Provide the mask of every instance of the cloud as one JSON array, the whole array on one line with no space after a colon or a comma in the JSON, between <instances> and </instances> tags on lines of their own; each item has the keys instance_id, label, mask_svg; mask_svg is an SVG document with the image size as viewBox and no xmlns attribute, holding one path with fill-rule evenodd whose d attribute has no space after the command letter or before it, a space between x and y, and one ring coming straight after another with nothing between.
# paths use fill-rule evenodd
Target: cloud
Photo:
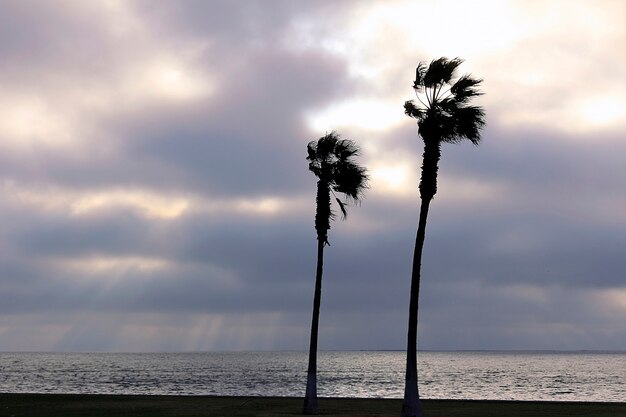
<instances>
[{"instance_id":1,"label":"cloud","mask_svg":"<svg viewBox=\"0 0 626 417\"><path fill-rule=\"evenodd\" d=\"M95 4L40 4L36 11L20 2L6 2L0 21L1 82L0 159L0 350L119 350L306 349L315 264L314 200L315 178L306 170L305 145L333 128L362 147L360 161L370 169L371 185L361 205L351 208L347 222L333 222L326 257L320 346L325 349L396 349L404 346L411 260L419 203L418 186L422 147L414 122L402 114L402 103L412 98L411 83L416 62L444 54L466 58L463 69L483 78L488 125L481 145L443 146L438 193L432 204L425 247L419 346L431 349L512 348L609 349L622 347L625 228L623 113L625 55L617 53L625 38L619 3L606 3L601 7L568 3L566 14L555 13L559 5L478 2L469 11L455 3L395 2L371 5L351 2L268 3L113 1ZM420 15L448 10L449 37L426 38L429 21ZM478 9L483 11L459 34L454 25Z\"/></svg>"}]
</instances>

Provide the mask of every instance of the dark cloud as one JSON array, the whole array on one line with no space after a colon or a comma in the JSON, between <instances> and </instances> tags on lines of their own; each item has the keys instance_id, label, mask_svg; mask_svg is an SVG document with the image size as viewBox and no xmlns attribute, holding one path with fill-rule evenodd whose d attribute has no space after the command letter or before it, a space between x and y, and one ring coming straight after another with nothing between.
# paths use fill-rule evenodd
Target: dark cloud
<instances>
[{"instance_id":1,"label":"dark cloud","mask_svg":"<svg viewBox=\"0 0 626 417\"><path fill-rule=\"evenodd\" d=\"M57 182L73 188L107 187L115 186L164 188L210 193L213 197L226 194L242 195L287 193L302 187L306 169L303 163L305 143L315 138L302 126L305 112L346 93L350 89L345 62L322 51L295 51L271 42L260 46L247 37L241 39L235 38L220 39L220 47L228 50L225 54L210 48L198 58L196 69L215 84L215 91L209 98L191 105L150 104L125 112L112 111L90 115L97 130L107 132L105 136L95 140L106 141L108 146L84 146L80 153L68 153L66 149L50 146L43 154L22 154L19 162L10 154L2 157L4 175L34 182L41 180ZM215 20L224 21L225 16L242 13L244 8L221 2L209 5L201 2ZM286 14L270 7L268 14L278 13L277 17L259 23L261 32L268 28L288 30L289 20L282 17ZM95 76L88 66L77 63L71 82L79 85ZM186 17L198 15L193 4L182 3L172 6ZM122 52L115 57L105 58L107 72L114 71L118 60L129 59ZM219 29L208 24L209 32L189 35L212 37ZM62 29L70 37L83 29L70 26ZM42 18L57 23L55 15L42 10ZM33 36L30 42L40 45L46 36ZM90 44L96 51L101 49L98 40ZM259 4L252 9L267 9L266 5ZM236 34L241 32L231 28L227 33ZM66 62L63 56L56 56L59 62ZM78 51L91 49L81 46ZM36 65L35 57L29 65Z\"/></svg>"},{"instance_id":2,"label":"dark cloud","mask_svg":"<svg viewBox=\"0 0 626 417\"><path fill-rule=\"evenodd\" d=\"M210 98L206 106L163 115L156 124L150 115L129 121L120 134L136 138L127 150L130 156L136 154L181 172L178 188L190 187L194 190L204 190L212 195L252 195L283 194L301 188L306 174L305 144L312 139L302 126L304 112L322 101L331 99L341 87L340 82L345 76L345 68L336 60L317 54L294 55L270 50L252 61L255 65L245 65L230 74L232 84L219 85L219 94Z\"/></svg>"},{"instance_id":3,"label":"dark cloud","mask_svg":"<svg viewBox=\"0 0 626 417\"><path fill-rule=\"evenodd\" d=\"M112 22L102 18L110 11L91 4L62 1L53 3L41 1L25 2L9 0L3 3L3 12L0 18L0 52L3 58L0 67L0 78L7 88L14 88L24 92L34 89L41 93L51 88L72 92L79 90L90 90L100 80L113 80L118 77L123 66L133 55L132 44L139 46L141 42L115 36L116 27L120 22Z\"/></svg>"},{"instance_id":4,"label":"dark cloud","mask_svg":"<svg viewBox=\"0 0 626 417\"><path fill-rule=\"evenodd\" d=\"M216 0L212 1L190 0L175 3L165 2L158 4L148 1L141 0L134 3L135 12L143 16L160 31L166 31L173 36L207 39L214 39L219 42L260 45L285 42L285 35L290 35L293 23L305 18L317 21L329 26L341 22L355 2L351 1L338 2L326 0L319 1L314 4L309 3L253 0L246 3L245 7L225 1Z\"/></svg>"}]
</instances>

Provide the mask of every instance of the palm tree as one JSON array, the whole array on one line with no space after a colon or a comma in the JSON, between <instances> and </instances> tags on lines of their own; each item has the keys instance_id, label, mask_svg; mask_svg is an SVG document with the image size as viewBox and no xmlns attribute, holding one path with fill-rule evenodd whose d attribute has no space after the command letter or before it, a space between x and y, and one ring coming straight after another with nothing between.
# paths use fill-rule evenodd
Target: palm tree
<instances>
[{"instance_id":1,"label":"palm tree","mask_svg":"<svg viewBox=\"0 0 626 417\"><path fill-rule=\"evenodd\" d=\"M406 115L417 119L418 133L424 143L420 188L421 205L413 259L409 312L406 374L404 400L402 410L402 417L422 417L422 412L419 397L417 371L417 333L421 262L427 217L430 203L437 191L437 175L442 143L457 143L465 139L476 145L480 142L480 131L486 122L483 108L468 104L471 99L482 94L478 88L482 81L467 74L456 79L456 70L463 61L459 58L449 59L444 57L434 60L427 66L421 61L416 68L416 77L413 87L417 96L418 103L407 101L404 106Z\"/></svg>"},{"instance_id":2,"label":"palm tree","mask_svg":"<svg viewBox=\"0 0 626 417\"><path fill-rule=\"evenodd\" d=\"M334 131L307 145L309 169L318 178L317 185L315 227L317 234L317 259L316 276L314 297L306 391L303 410L304 414L318 414L317 393L317 350L319 315L320 307L324 248L328 244L328 231L330 227L330 221L334 219L335 215L331 207L331 192L335 198L344 219L347 215L347 207L348 201L358 202L362 193L367 186L367 178L366 169L353 162L354 157L358 156L359 149L352 141L340 138ZM344 202L336 197L336 193L344 194L345 198Z\"/></svg>"}]
</instances>

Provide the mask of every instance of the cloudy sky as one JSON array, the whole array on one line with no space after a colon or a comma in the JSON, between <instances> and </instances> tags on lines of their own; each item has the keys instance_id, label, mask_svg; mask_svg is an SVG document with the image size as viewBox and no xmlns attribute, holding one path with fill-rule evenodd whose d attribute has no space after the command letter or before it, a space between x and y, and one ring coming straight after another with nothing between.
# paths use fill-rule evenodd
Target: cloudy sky
<instances>
[{"instance_id":1,"label":"cloudy sky","mask_svg":"<svg viewBox=\"0 0 626 417\"><path fill-rule=\"evenodd\" d=\"M238 1L127 1L3 0L0 30L0 350L79 351L302 350L308 347L316 248L314 227L315 177L307 171L306 144L334 129L362 146L361 163L370 169L370 187L360 207L352 207L347 221L333 223L326 255L320 338L320 349L404 349L411 261L419 204L418 186L422 147L414 121L403 115L403 102L415 96L411 88L416 63L443 56L465 58L462 71L484 78L484 95L476 101L485 108L488 122L481 145L445 145L440 167L439 190L431 206L424 257L419 348L424 349L625 349L626 340L626 3L619 1Z\"/></svg>"}]
</instances>

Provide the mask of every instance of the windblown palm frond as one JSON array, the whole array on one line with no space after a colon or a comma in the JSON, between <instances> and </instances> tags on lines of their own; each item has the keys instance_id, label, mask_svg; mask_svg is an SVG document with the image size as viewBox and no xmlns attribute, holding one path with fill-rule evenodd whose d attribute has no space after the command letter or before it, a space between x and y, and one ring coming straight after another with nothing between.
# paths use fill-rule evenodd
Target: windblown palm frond
<instances>
[{"instance_id":1,"label":"windblown palm frond","mask_svg":"<svg viewBox=\"0 0 626 417\"><path fill-rule=\"evenodd\" d=\"M456 143L466 138L476 145L480 140L480 130L485 124L484 110L477 106L472 106L468 104L471 99L482 94L479 88L483 80L474 78L467 73L456 79L456 71L463 61L459 58L450 59L443 57L434 60L427 66L424 62L419 63L416 69L416 77L413 87L417 95L417 101L407 101L404 106L405 114L416 119L418 123L420 136L426 141Z\"/></svg>"},{"instance_id":2,"label":"windblown palm frond","mask_svg":"<svg viewBox=\"0 0 626 417\"><path fill-rule=\"evenodd\" d=\"M459 58L449 60L444 57L431 61L426 71L423 80L424 86L427 88L433 88L437 86L449 83L453 77L457 68L462 64L463 60Z\"/></svg>"},{"instance_id":3,"label":"windblown palm frond","mask_svg":"<svg viewBox=\"0 0 626 417\"><path fill-rule=\"evenodd\" d=\"M472 78L471 74L465 74L457 80L452 86L450 90L454 96L456 101L460 103L466 103L470 99L474 97L478 96L482 94L477 87L482 83L483 79L478 79Z\"/></svg>"},{"instance_id":4,"label":"windblown palm frond","mask_svg":"<svg viewBox=\"0 0 626 417\"><path fill-rule=\"evenodd\" d=\"M347 139L343 139L334 131L317 140L309 143L307 147L309 166L309 170L315 174L319 180L325 183L331 192L343 194L346 201L342 201L335 197L344 218L347 216L347 201L358 202L367 184L368 177L365 169L357 164L353 159L359 155L359 150L355 143ZM332 209L329 215L333 218Z\"/></svg>"}]
</instances>

